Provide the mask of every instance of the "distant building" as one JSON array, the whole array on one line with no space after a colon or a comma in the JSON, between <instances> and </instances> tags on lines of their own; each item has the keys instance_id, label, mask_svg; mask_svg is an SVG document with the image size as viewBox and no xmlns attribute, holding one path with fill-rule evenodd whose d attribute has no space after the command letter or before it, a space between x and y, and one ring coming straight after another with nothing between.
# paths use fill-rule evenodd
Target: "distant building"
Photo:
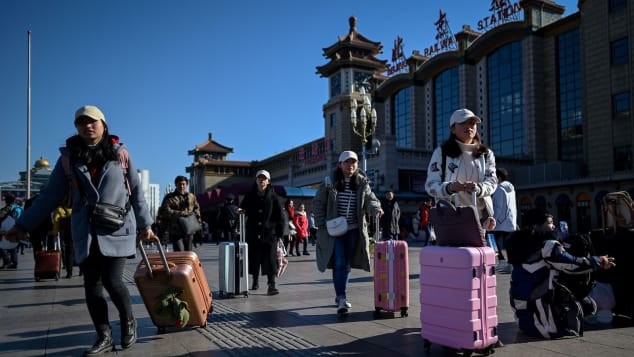
<instances>
[{"instance_id":1,"label":"distant building","mask_svg":"<svg viewBox=\"0 0 634 357\"><path fill-rule=\"evenodd\" d=\"M40 157L34 164L33 168L31 170L31 195L37 194L47 183L52 171L49 161L43 157ZM26 171L19 172L20 180L0 183L0 193L2 197L2 201L4 202L4 195L10 193L18 199L22 201L26 200L27 190L27 175Z\"/></svg>"},{"instance_id":2,"label":"distant building","mask_svg":"<svg viewBox=\"0 0 634 357\"><path fill-rule=\"evenodd\" d=\"M47 159L41 157L35 163L31 171L31 196L38 194L43 187L47 184L53 169ZM160 204L160 188L158 184L150 184L149 181L150 174L149 170L138 170L138 172L145 198L148 204L152 217L155 218ZM0 195L2 202L0 206L4 206L4 194L11 194L16 197L19 201L24 201L27 199L26 186L27 176L25 171L19 173L20 179L15 181L0 183Z\"/></svg>"},{"instance_id":3,"label":"distant building","mask_svg":"<svg viewBox=\"0 0 634 357\"><path fill-rule=\"evenodd\" d=\"M448 118L455 109L467 107L483 118L479 131L485 143L495 151L497 166L506 168L517 190L518 208L523 212L533 207L545 207L559 220L567 220L572 231L585 231L602 226L600 200L607 192L625 190L634 195L634 132L633 93L634 4L628 0L579 1L579 11L562 18L565 9L552 0L523 0L516 2L492 2L491 11L477 19L477 31L465 24L454 36L448 26L451 14L442 13L435 25L437 42L414 52L406 59L407 71L402 70L402 62L396 70L377 57L382 51L382 45L358 33L356 19L351 18L349 32L322 51L327 63L317 67L317 73L328 80L328 100L323 106L323 117L311 120L324 120L324 137L262 160L209 166L204 156L204 148L215 150L212 144L199 147L189 153L195 155L194 164L188 168L198 193L213 189L230 177L234 179L251 177L255 169L268 169L275 184L314 188L335 168L338 152L351 149L361 153L361 139L352 132L350 99L358 98L361 85L370 92L378 117L376 130L372 138L380 142L380 149L367 155L367 170L379 197L388 188L395 190L397 199L415 201L422 197L431 153L449 136ZM409 202L401 207L412 210ZM406 41L398 37L399 47Z\"/></svg>"}]
</instances>

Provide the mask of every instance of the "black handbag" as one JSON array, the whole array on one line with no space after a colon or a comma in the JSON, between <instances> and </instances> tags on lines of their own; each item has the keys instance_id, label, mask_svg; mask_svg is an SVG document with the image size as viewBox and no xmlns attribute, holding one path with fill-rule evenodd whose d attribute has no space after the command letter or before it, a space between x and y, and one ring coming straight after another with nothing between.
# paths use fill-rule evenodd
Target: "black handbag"
<instances>
[{"instance_id":1,"label":"black handbag","mask_svg":"<svg viewBox=\"0 0 634 357\"><path fill-rule=\"evenodd\" d=\"M185 235L191 235L201 230L201 225L196 215L195 214L191 214L187 216L182 216L178 217L178 221Z\"/></svg>"},{"instance_id":2,"label":"black handbag","mask_svg":"<svg viewBox=\"0 0 634 357\"><path fill-rule=\"evenodd\" d=\"M96 203L92 208L89 221L92 225L110 230L117 230L124 226L125 222L125 219L130 207L129 201L128 201L125 208L106 203Z\"/></svg>"}]
</instances>

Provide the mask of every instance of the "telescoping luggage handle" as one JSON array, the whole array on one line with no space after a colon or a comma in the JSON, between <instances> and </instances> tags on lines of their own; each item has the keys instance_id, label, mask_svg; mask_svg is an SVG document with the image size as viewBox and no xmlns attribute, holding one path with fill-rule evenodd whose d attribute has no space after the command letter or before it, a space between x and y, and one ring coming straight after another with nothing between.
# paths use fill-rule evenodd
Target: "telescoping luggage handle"
<instances>
[{"instance_id":1,"label":"telescoping luggage handle","mask_svg":"<svg viewBox=\"0 0 634 357\"><path fill-rule=\"evenodd\" d=\"M380 214L377 212L375 216L374 225L375 223L374 238L375 242L379 242L381 240L380 227Z\"/></svg>"},{"instance_id":2,"label":"telescoping luggage handle","mask_svg":"<svg viewBox=\"0 0 634 357\"><path fill-rule=\"evenodd\" d=\"M471 204L473 205L475 211L476 217L476 218L478 221L480 220L478 208L477 203L477 196L475 191L472 191L471 196L472 200ZM454 202L454 206L457 207L459 206L459 199L457 194L453 194Z\"/></svg>"},{"instance_id":3,"label":"telescoping luggage handle","mask_svg":"<svg viewBox=\"0 0 634 357\"><path fill-rule=\"evenodd\" d=\"M245 220L245 215L244 211L240 211L239 216L239 236L240 242L245 242L246 240Z\"/></svg>"},{"instance_id":4,"label":"telescoping luggage handle","mask_svg":"<svg viewBox=\"0 0 634 357\"><path fill-rule=\"evenodd\" d=\"M171 274L169 267L169 264L166 257L161 243L158 237L154 236L151 240L155 241L157 245L159 254L164 265L168 278ZM150 278L153 278L153 272L142 242L139 240L137 244L139 248L144 262L148 270L147 274L148 274Z\"/></svg>"}]
</instances>

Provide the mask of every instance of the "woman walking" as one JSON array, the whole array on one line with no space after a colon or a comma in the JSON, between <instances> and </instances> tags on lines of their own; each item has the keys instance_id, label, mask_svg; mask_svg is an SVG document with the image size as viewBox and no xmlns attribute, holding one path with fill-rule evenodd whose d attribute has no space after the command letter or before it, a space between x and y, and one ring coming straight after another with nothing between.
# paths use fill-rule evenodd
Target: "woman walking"
<instances>
[{"instance_id":1,"label":"woman walking","mask_svg":"<svg viewBox=\"0 0 634 357\"><path fill-rule=\"evenodd\" d=\"M29 210L25 212L7 235L10 240L20 241L41 222L50 218L50 214L69 194L72 201L71 227L75 259L83 270L86 304L98 336L93 346L85 352L85 356L95 356L114 350L115 344L109 320L107 301L103 293L104 288L108 291L111 300L119 312L122 348L128 348L136 342L136 321L133 316L129 292L122 279L126 258L135 254L137 234L139 239L148 239L154 236L151 227L152 221L136 169L118 137L109 134L106 118L99 108L91 105L78 108L73 121L78 134L67 139L47 184ZM99 222L103 217L97 208L108 207L125 212L125 218L120 227L110 227ZM68 180L67 174L73 181Z\"/></svg>"},{"instance_id":2,"label":"woman walking","mask_svg":"<svg viewBox=\"0 0 634 357\"><path fill-rule=\"evenodd\" d=\"M347 299L346 289L351 268L361 269L370 272L369 240L366 215L383 215L380 202L371 190L368 177L358 166L358 156L352 151L345 151L340 154L337 167L333 173L319 189L313 201L313 208L317 228L316 258L318 270L323 273L327 268L332 269L333 282L335 291L335 301L338 315L346 315L351 306ZM343 235L334 237L330 235L326 228L326 221L338 217L345 217L347 222L347 230Z\"/></svg>"}]
</instances>

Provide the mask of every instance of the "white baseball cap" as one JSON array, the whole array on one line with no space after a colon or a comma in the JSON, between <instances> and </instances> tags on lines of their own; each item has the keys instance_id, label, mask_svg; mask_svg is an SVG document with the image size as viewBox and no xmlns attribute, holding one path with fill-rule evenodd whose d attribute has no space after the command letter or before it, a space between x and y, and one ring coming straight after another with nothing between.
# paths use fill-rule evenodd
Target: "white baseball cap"
<instances>
[{"instance_id":1,"label":"white baseball cap","mask_svg":"<svg viewBox=\"0 0 634 357\"><path fill-rule=\"evenodd\" d=\"M353 151L344 151L340 154L338 162L343 162L351 158L356 159L354 160L359 161L358 158L357 154Z\"/></svg>"},{"instance_id":2,"label":"white baseball cap","mask_svg":"<svg viewBox=\"0 0 634 357\"><path fill-rule=\"evenodd\" d=\"M260 176L264 176L268 179L270 180L270 173L266 170L258 170L256 174L256 178Z\"/></svg>"},{"instance_id":3,"label":"white baseball cap","mask_svg":"<svg viewBox=\"0 0 634 357\"><path fill-rule=\"evenodd\" d=\"M454 124L463 123L469 119L474 118L478 124L482 121L480 117L476 116L471 110L464 108L463 109L459 109L453 112L450 119L450 126L451 128Z\"/></svg>"}]
</instances>

